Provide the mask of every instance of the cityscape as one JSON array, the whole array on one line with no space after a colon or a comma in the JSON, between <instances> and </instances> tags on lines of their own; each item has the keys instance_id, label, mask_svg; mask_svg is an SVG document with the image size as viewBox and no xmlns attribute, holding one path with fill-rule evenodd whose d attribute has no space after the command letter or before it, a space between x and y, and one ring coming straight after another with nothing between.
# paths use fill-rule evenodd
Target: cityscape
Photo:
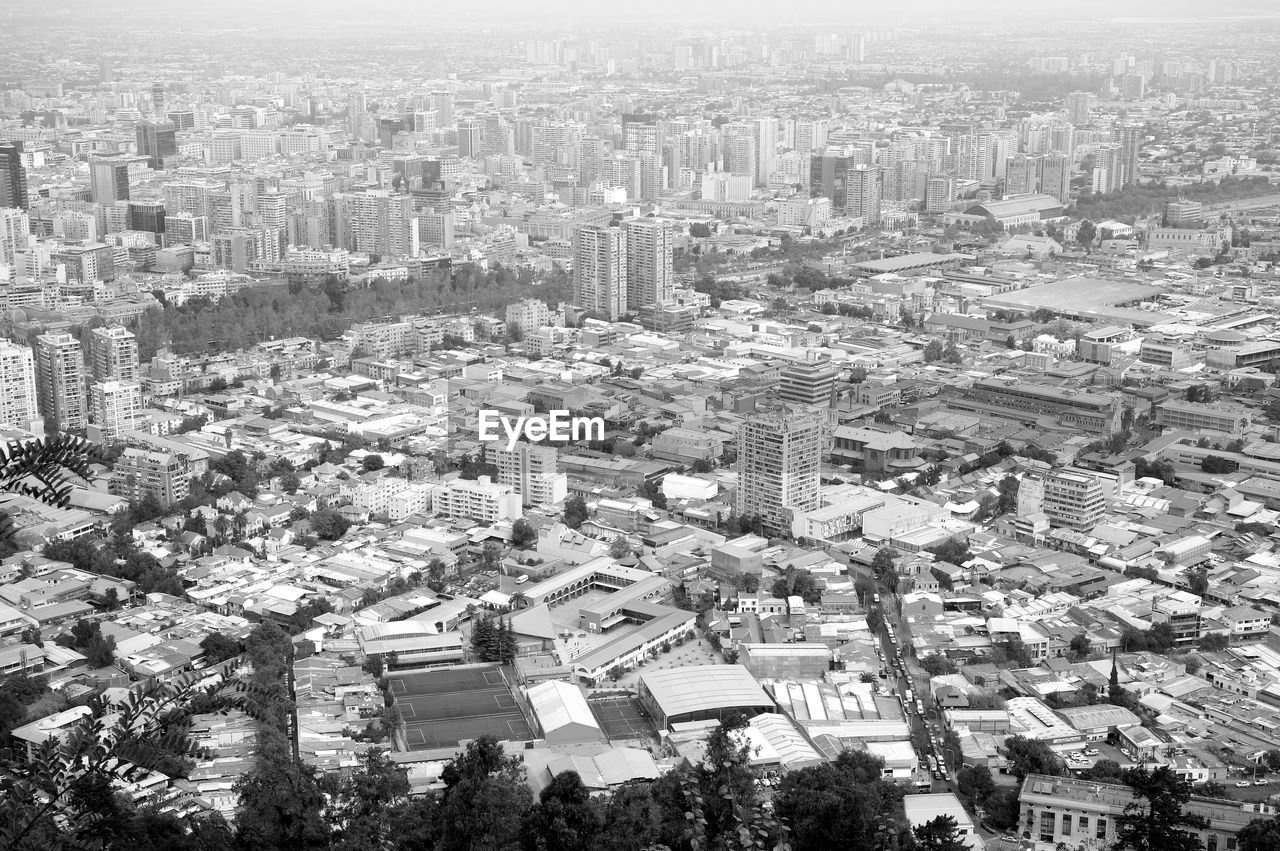
<instances>
[{"instance_id":1,"label":"cityscape","mask_svg":"<svg viewBox=\"0 0 1280 851\"><path fill-rule=\"evenodd\" d=\"M546 3L193 5L71 2L0 6L0 850L186 851L1280 851L1280 9L1250 0L1133 10L1087 0L1070 8L915 0L889 7Z\"/></svg>"}]
</instances>

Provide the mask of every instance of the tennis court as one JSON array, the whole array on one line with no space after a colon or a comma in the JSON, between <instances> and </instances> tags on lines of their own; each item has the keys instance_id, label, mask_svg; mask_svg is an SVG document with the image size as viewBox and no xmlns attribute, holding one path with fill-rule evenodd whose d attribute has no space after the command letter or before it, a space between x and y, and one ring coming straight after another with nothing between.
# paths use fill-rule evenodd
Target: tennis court
<instances>
[{"instance_id":1,"label":"tennis court","mask_svg":"<svg viewBox=\"0 0 1280 851\"><path fill-rule=\"evenodd\" d=\"M391 675L391 690L404 723L406 742L410 749L432 749L454 747L461 741L491 734L502 740L521 741L533 738L532 730L517 704L500 668L495 665L458 667Z\"/></svg>"},{"instance_id":2,"label":"tennis court","mask_svg":"<svg viewBox=\"0 0 1280 851\"><path fill-rule=\"evenodd\" d=\"M595 718L610 741L643 739L656 736L656 728L645 715L637 699L633 697L605 697L588 699L588 703Z\"/></svg>"}]
</instances>

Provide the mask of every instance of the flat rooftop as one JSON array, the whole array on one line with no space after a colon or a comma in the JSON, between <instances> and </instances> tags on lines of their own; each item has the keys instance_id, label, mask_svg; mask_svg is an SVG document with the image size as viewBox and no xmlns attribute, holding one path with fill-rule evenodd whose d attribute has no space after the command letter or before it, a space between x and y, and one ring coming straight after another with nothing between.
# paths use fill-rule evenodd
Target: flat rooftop
<instances>
[{"instance_id":1,"label":"flat rooftop","mask_svg":"<svg viewBox=\"0 0 1280 851\"><path fill-rule=\"evenodd\" d=\"M983 299L984 306L1033 312L1041 308L1072 315L1093 316L1101 319L1114 318L1141 318L1148 324L1169 321L1171 315L1149 311L1129 309L1121 307L1135 302L1153 300L1164 294L1165 288L1135 282L1084 277L1074 277L1003 293Z\"/></svg>"}]
</instances>

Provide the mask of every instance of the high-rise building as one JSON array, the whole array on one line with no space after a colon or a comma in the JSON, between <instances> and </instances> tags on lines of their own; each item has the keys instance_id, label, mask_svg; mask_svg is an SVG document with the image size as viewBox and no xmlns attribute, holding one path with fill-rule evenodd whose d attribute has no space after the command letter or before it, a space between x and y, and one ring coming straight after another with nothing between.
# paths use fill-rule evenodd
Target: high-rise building
<instances>
[{"instance_id":1,"label":"high-rise building","mask_svg":"<svg viewBox=\"0 0 1280 851\"><path fill-rule=\"evenodd\" d=\"M0 142L0 208L15 208L25 210L29 208L28 185L25 166L23 160L23 143L19 141Z\"/></svg>"},{"instance_id":2,"label":"high-rise building","mask_svg":"<svg viewBox=\"0 0 1280 851\"><path fill-rule=\"evenodd\" d=\"M333 208L332 220L340 229L335 235L335 243L348 250L385 256L414 257L419 253L418 217L414 214L413 196L405 193L393 193L383 190L347 194L343 193L335 194L331 200Z\"/></svg>"},{"instance_id":3,"label":"high-rise building","mask_svg":"<svg viewBox=\"0 0 1280 851\"><path fill-rule=\"evenodd\" d=\"M86 427L86 411L82 353L79 341L69 333L49 333L36 337L35 360L36 385L40 411L48 433L79 431Z\"/></svg>"},{"instance_id":4,"label":"high-rise building","mask_svg":"<svg viewBox=\"0 0 1280 851\"><path fill-rule=\"evenodd\" d=\"M8 340L0 340L0 425L36 431L43 430L37 404L38 395L35 376L34 355L30 348L18 345Z\"/></svg>"},{"instance_id":5,"label":"high-rise building","mask_svg":"<svg viewBox=\"0 0 1280 851\"><path fill-rule=\"evenodd\" d=\"M26 249L30 234L30 227L29 218L25 210L0 207L0 267L6 266L11 267L16 265L18 252Z\"/></svg>"},{"instance_id":6,"label":"high-rise building","mask_svg":"<svg viewBox=\"0 0 1280 851\"><path fill-rule=\"evenodd\" d=\"M1065 105L1068 121L1077 128L1090 125L1093 96L1092 92L1071 92L1066 97Z\"/></svg>"},{"instance_id":7,"label":"high-rise building","mask_svg":"<svg viewBox=\"0 0 1280 851\"><path fill-rule=\"evenodd\" d=\"M190 462L184 454L160 452L130 447L125 450L114 466L109 484L110 493L138 502L148 496L156 497L162 505L169 506L185 499L189 492L190 475Z\"/></svg>"},{"instance_id":8,"label":"high-rise building","mask_svg":"<svg viewBox=\"0 0 1280 851\"><path fill-rule=\"evenodd\" d=\"M136 145L138 154L148 157L149 168L160 170L165 168L165 161L177 155L176 127L172 121L141 121L136 126Z\"/></svg>"},{"instance_id":9,"label":"high-rise building","mask_svg":"<svg viewBox=\"0 0 1280 851\"><path fill-rule=\"evenodd\" d=\"M848 172L847 195L845 214L862 218L866 226L875 227L880 223L881 169L874 165L858 164Z\"/></svg>"},{"instance_id":10,"label":"high-rise building","mask_svg":"<svg viewBox=\"0 0 1280 851\"><path fill-rule=\"evenodd\" d=\"M91 198L97 204L110 204L120 200L128 200L130 196L129 171L129 160L118 156L110 157L95 157L89 161Z\"/></svg>"},{"instance_id":11,"label":"high-rise building","mask_svg":"<svg viewBox=\"0 0 1280 851\"><path fill-rule=\"evenodd\" d=\"M96 327L90 331L89 340L91 369L93 380L99 382L114 380L127 382L139 379L139 356L136 336L121 325Z\"/></svg>"},{"instance_id":12,"label":"high-rise building","mask_svg":"<svg viewBox=\"0 0 1280 851\"><path fill-rule=\"evenodd\" d=\"M1126 124L1119 128L1118 132L1120 143L1120 173L1119 185L1123 186L1139 182L1140 177L1139 170L1139 154L1144 131L1144 126L1137 124Z\"/></svg>"},{"instance_id":13,"label":"high-rise building","mask_svg":"<svg viewBox=\"0 0 1280 851\"><path fill-rule=\"evenodd\" d=\"M365 93L361 91L353 91L348 94L348 108L347 123L348 134L359 139L367 113L367 99Z\"/></svg>"},{"instance_id":14,"label":"high-rise building","mask_svg":"<svg viewBox=\"0 0 1280 851\"><path fill-rule=\"evenodd\" d=\"M1005 165L1005 192L1009 195L1035 193L1040 191L1043 157L1038 155L1031 155L1019 153L1007 158Z\"/></svg>"},{"instance_id":15,"label":"high-rise building","mask_svg":"<svg viewBox=\"0 0 1280 851\"><path fill-rule=\"evenodd\" d=\"M778 119L770 117L764 117L756 119L757 138L756 143L756 166L755 183L759 186L767 186L770 176L776 167L777 159Z\"/></svg>"},{"instance_id":16,"label":"high-rise building","mask_svg":"<svg viewBox=\"0 0 1280 851\"><path fill-rule=\"evenodd\" d=\"M879 210L881 185L879 167L857 162L853 155L840 149L828 149L821 154L812 155L810 163L810 195L830 198L834 212L838 215L863 217L867 225L873 226L879 223Z\"/></svg>"},{"instance_id":17,"label":"high-rise building","mask_svg":"<svg viewBox=\"0 0 1280 851\"><path fill-rule=\"evenodd\" d=\"M674 297L673 251L671 229L665 224L653 219L642 218L626 220L623 224L623 231L626 244L627 284L627 310L635 312L652 305L670 303Z\"/></svg>"},{"instance_id":18,"label":"high-rise building","mask_svg":"<svg viewBox=\"0 0 1280 851\"><path fill-rule=\"evenodd\" d=\"M948 211L955 198L955 182L951 176L942 174L929 174L926 179L925 198L925 210L929 213L942 213Z\"/></svg>"},{"instance_id":19,"label":"high-rise building","mask_svg":"<svg viewBox=\"0 0 1280 851\"><path fill-rule=\"evenodd\" d=\"M483 122L473 119L464 119L457 122L458 155L462 157L472 157L479 156L481 152Z\"/></svg>"},{"instance_id":20,"label":"high-rise building","mask_svg":"<svg viewBox=\"0 0 1280 851\"><path fill-rule=\"evenodd\" d=\"M759 515L767 530L774 533L789 531L793 510L811 510L819 506L821 439L821 425L817 418L778 414L752 416L740 426L737 437L738 473L736 512L739 517L749 518Z\"/></svg>"},{"instance_id":21,"label":"high-rise building","mask_svg":"<svg viewBox=\"0 0 1280 851\"><path fill-rule=\"evenodd\" d=\"M122 381L111 380L92 384L90 392L90 414L92 422L88 427L89 439L101 442L114 442L123 438L127 432L136 429L142 410L142 396L140 383L136 381Z\"/></svg>"},{"instance_id":22,"label":"high-rise building","mask_svg":"<svg viewBox=\"0 0 1280 851\"><path fill-rule=\"evenodd\" d=\"M1046 476L1044 480L1043 512L1047 515L1052 526L1083 530L1088 529L1100 522L1106 510L1106 502L1101 483L1095 475L1065 471L1059 471Z\"/></svg>"},{"instance_id":23,"label":"high-rise building","mask_svg":"<svg viewBox=\"0 0 1280 851\"><path fill-rule=\"evenodd\" d=\"M555 446L547 444L536 444L520 441L509 451L502 445L492 444L487 450L488 460L498 468L498 483L513 486L525 506L544 506L557 504L567 497L567 474L559 472L557 464L558 452Z\"/></svg>"},{"instance_id":24,"label":"high-rise building","mask_svg":"<svg viewBox=\"0 0 1280 851\"><path fill-rule=\"evenodd\" d=\"M166 230L166 209L163 200L132 200L127 201L127 221L129 230L139 231L154 234L156 245L164 245Z\"/></svg>"},{"instance_id":25,"label":"high-rise building","mask_svg":"<svg viewBox=\"0 0 1280 851\"><path fill-rule=\"evenodd\" d=\"M1070 203L1070 184L1072 172L1072 161L1069 154L1059 153L1048 153L1043 159L1041 167L1041 192L1055 198L1065 206Z\"/></svg>"},{"instance_id":26,"label":"high-rise building","mask_svg":"<svg viewBox=\"0 0 1280 851\"><path fill-rule=\"evenodd\" d=\"M832 399L836 376L836 371L829 360L819 360L812 357L805 361L791 363L782 368L780 375L779 396L784 401L813 406L829 406Z\"/></svg>"},{"instance_id":27,"label":"high-rise building","mask_svg":"<svg viewBox=\"0 0 1280 851\"><path fill-rule=\"evenodd\" d=\"M574 262L573 277L573 289L574 303L582 309L611 321L617 319L627 312L627 262L626 241L620 228L597 225L582 225L575 230L573 249Z\"/></svg>"},{"instance_id":28,"label":"high-rise building","mask_svg":"<svg viewBox=\"0 0 1280 851\"><path fill-rule=\"evenodd\" d=\"M1117 143L1104 143L1096 146L1094 151L1095 163L1092 175L1092 191L1096 193L1110 192L1120 188L1123 174L1121 145Z\"/></svg>"}]
</instances>

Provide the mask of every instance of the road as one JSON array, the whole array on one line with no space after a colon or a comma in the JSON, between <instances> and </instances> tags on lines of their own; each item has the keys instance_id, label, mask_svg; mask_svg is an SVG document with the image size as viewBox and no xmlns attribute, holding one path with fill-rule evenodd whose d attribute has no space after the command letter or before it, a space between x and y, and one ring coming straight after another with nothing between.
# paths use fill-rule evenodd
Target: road
<instances>
[{"instance_id":1,"label":"road","mask_svg":"<svg viewBox=\"0 0 1280 851\"><path fill-rule=\"evenodd\" d=\"M936 756L946 766L947 760L941 749L943 730L937 720L930 721L926 716L931 710L926 678L913 671L910 655L909 635L904 634L895 596L882 591L879 595L881 602L872 602L869 608L878 609L886 622L878 635L882 657L890 679L881 681L902 698L913 744L917 753L927 764ZM948 768L948 780L932 779L931 792L954 791L953 776ZM917 711L916 699L921 701L925 709L925 715ZM912 694L913 701L907 704L906 697L909 690ZM892 638L889 631L891 625L894 631Z\"/></svg>"},{"instance_id":2,"label":"road","mask_svg":"<svg viewBox=\"0 0 1280 851\"><path fill-rule=\"evenodd\" d=\"M1229 211L1240 211L1263 208L1275 205L1280 205L1280 194L1260 196L1254 198L1203 206L1206 211L1222 212Z\"/></svg>"}]
</instances>

